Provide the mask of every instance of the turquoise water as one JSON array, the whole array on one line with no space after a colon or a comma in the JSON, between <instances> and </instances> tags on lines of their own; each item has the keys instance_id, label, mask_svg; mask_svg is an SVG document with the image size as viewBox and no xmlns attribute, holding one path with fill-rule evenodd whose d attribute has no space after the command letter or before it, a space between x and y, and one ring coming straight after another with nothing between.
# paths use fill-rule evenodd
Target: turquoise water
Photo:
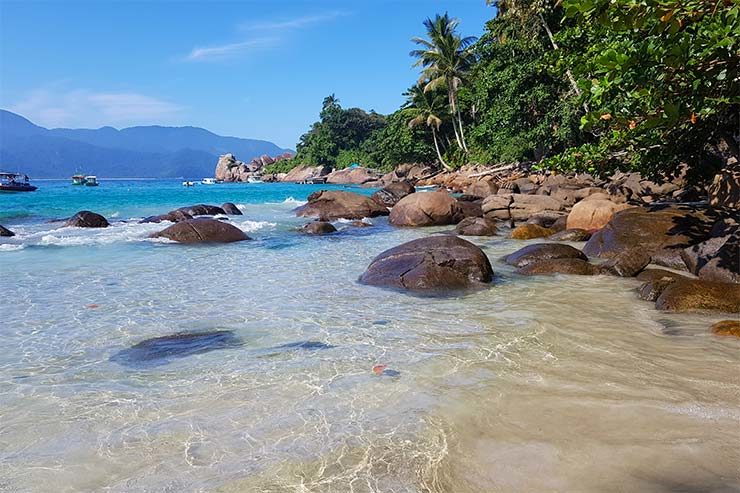
<instances>
[{"instance_id":1,"label":"turquoise water","mask_svg":"<svg viewBox=\"0 0 740 493\"><path fill-rule=\"evenodd\" d=\"M0 491L459 492L502 491L740 491L737 425L740 420L739 341L710 335L706 327L727 315L661 313L635 297L636 280L599 276L518 277L497 259L527 244L505 238L472 238L491 258L497 278L491 288L452 298L423 298L361 285L356 281L372 258L390 246L450 228L396 229L384 218L368 220L374 227L360 229L338 220L339 234L309 238L294 230L305 222L291 211L319 186L280 184L228 184L187 188L174 181L102 181L100 188L75 188L65 182L39 181L37 193L0 195L0 222L18 234L0 243ZM245 214L228 218L254 240L229 245L185 246L147 238L167 224L137 224L138 218L197 203L220 204L236 202ZM211 351L186 354L149 364L126 361L120 354L145 340L181 332L230 331L236 343ZM68 228L48 220L68 216L83 208L108 216L113 226L99 230ZM372 368L383 363L398 374L376 375Z\"/></svg>"}]
</instances>

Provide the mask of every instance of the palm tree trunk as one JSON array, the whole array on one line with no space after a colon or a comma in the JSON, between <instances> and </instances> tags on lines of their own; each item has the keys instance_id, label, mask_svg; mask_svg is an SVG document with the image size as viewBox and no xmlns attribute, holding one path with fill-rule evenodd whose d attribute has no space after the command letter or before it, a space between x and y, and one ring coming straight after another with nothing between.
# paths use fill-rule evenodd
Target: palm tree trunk
<instances>
[{"instance_id":1,"label":"palm tree trunk","mask_svg":"<svg viewBox=\"0 0 740 493\"><path fill-rule=\"evenodd\" d=\"M458 106L457 110L457 114L460 130L461 141L464 149L465 153L469 153L465 139L462 121L461 113Z\"/></svg>"},{"instance_id":2,"label":"palm tree trunk","mask_svg":"<svg viewBox=\"0 0 740 493\"><path fill-rule=\"evenodd\" d=\"M434 126L432 126L433 139L435 147L436 152L439 160L445 170L449 171L453 170L452 169L444 160L440 151L440 149L438 143L436 132L436 130Z\"/></svg>"},{"instance_id":3,"label":"palm tree trunk","mask_svg":"<svg viewBox=\"0 0 740 493\"><path fill-rule=\"evenodd\" d=\"M452 116L452 124L458 146L462 150L466 152L465 148L462 141L456 120L457 114L458 112L453 88L451 83L448 83L448 99L450 106L450 112Z\"/></svg>"}]
</instances>

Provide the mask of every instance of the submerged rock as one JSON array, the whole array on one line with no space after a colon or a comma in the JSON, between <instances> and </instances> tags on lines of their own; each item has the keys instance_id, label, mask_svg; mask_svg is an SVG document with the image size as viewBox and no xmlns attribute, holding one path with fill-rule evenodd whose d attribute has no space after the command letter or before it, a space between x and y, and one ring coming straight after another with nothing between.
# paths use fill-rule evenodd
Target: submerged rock
<instances>
[{"instance_id":1,"label":"submerged rock","mask_svg":"<svg viewBox=\"0 0 740 493\"><path fill-rule=\"evenodd\" d=\"M586 241L591 238L591 233L584 229L576 228L568 229L555 233L546 238L549 240L556 241L571 241L575 242Z\"/></svg>"},{"instance_id":2,"label":"submerged rock","mask_svg":"<svg viewBox=\"0 0 740 493\"><path fill-rule=\"evenodd\" d=\"M633 249L627 250L620 253L615 257L600 266L603 272L623 277L633 277L643 270L651 262L651 256L638 247Z\"/></svg>"},{"instance_id":3,"label":"submerged rock","mask_svg":"<svg viewBox=\"0 0 740 493\"><path fill-rule=\"evenodd\" d=\"M145 340L129 348L120 351L111 357L111 361L127 366L149 366L166 364L172 359L182 358L215 350L238 347L243 344L233 331L223 330L218 331L191 333L179 333Z\"/></svg>"},{"instance_id":4,"label":"submerged rock","mask_svg":"<svg viewBox=\"0 0 740 493\"><path fill-rule=\"evenodd\" d=\"M656 301L656 308L660 310L676 311L680 312L696 310L711 310L732 313L740 313L740 284L715 282L691 279L682 279L671 283L664 289Z\"/></svg>"},{"instance_id":5,"label":"submerged rock","mask_svg":"<svg viewBox=\"0 0 740 493\"><path fill-rule=\"evenodd\" d=\"M15 233L1 225L0 226L0 237L10 237L15 236Z\"/></svg>"},{"instance_id":6,"label":"submerged rock","mask_svg":"<svg viewBox=\"0 0 740 493\"><path fill-rule=\"evenodd\" d=\"M517 274L528 275L559 274L582 275L595 275L601 272L599 267L579 258L557 258L555 259L547 259L529 263L519 268L515 271Z\"/></svg>"},{"instance_id":7,"label":"submerged rock","mask_svg":"<svg viewBox=\"0 0 740 493\"><path fill-rule=\"evenodd\" d=\"M394 182L379 190L373 194L371 198L380 204L387 207L394 207L402 198L415 192L415 187L409 182L404 180L402 181Z\"/></svg>"},{"instance_id":8,"label":"submerged rock","mask_svg":"<svg viewBox=\"0 0 740 493\"><path fill-rule=\"evenodd\" d=\"M529 245L505 257L504 260L507 264L519 267L523 267L529 264L546 260L555 259L578 259L586 262L589 259L581 251L571 246L557 243L541 243L539 244Z\"/></svg>"},{"instance_id":9,"label":"submerged rock","mask_svg":"<svg viewBox=\"0 0 740 493\"><path fill-rule=\"evenodd\" d=\"M306 224L301 228L301 232L308 234L315 235L324 235L333 233L338 231L331 223L323 221L315 221Z\"/></svg>"},{"instance_id":10,"label":"submerged rock","mask_svg":"<svg viewBox=\"0 0 740 493\"><path fill-rule=\"evenodd\" d=\"M524 240L547 237L555 233L554 230L537 225L537 224L526 223L518 226L511 232L511 239Z\"/></svg>"},{"instance_id":11,"label":"submerged rock","mask_svg":"<svg viewBox=\"0 0 740 493\"><path fill-rule=\"evenodd\" d=\"M388 209L367 196L345 191L329 191L324 190L310 194L307 203L293 210L298 217L316 217L322 221L329 221L339 219L361 219L367 217L375 217L389 214Z\"/></svg>"},{"instance_id":12,"label":"submerged rock","mask_svg":"<svg viewBox=\"0 0 740 493\"><path fill-rule=\"evenodd\" d=\"M493 272L489 261L484 252L477 246L458 237L445 235L422 238L405 243L382 253L374 259L359 280L363 283L373 285L421 291L436 290L459 289L479 286L492 280Z\"/></svg>"},{"instance_id":13,"label":"submerged rock","mask_svg":"<svg viewBox=\"0 0 740 493\"><path fill-rule=\"evenodd\" d=\"M242 230L230 224L213 219L205 218L198 218L180 222L173 225L160 232L151 235L152 238L163 237L181 243L225 243L241 241L250 239Z\"/></svg>"},{"instance_id":14,"label":"submerged rock","mask_svg":"<svg viewBox=\"0 0 740 493\"><path fill-rule=\"evenodd\" d=\"M242 211L234 204L230 202L225 202L227 203L222 204L221 209L228 215L243 215Z\"/></svg>"},{"instance_id":15,"label":"submerged rock","mask_svg":"<svg viewBox=\"0 0 740 493\"><path fill-rule=\"evenodd\" d=\"M461 210L456 199L445 191L436 191L434 192L416 193L408 195L400 200L391 210L389 221L392 225L410 227L456 224L461 218Z\"/></svg>"},{"instance_id":16,"label":"submerged rock","mask_svg":"<svg viewBox=\"0 0 740 493\"><path fill-rule=\"evenodd\" d=\"M719 335L740 337L740 320L723 320L712 325L710 330L715 334Z\"/></svg>"},{"instance_id":17,"label":"submerged rock","mask_svg":"<svg viewBox=\"0 0 740 493\"><path fill-rule=\"evenodd\" d=\"M87 228L106 228L110 225L106 218L99 214L88 211L80 211L66 221L65 226Z\"/></svg>"},{"instance_id":18,"label":"submerged rock","mask_svg":"<svg viewBox=\"0 0 740 493\"><path fill-rule=\"evenodd\" d=\"M496 222L494 219L481 217L468 217L459 222L454 231L455 234L463 236L492 236L496 234L497 230Z\"/></svg>"}]
</instances>

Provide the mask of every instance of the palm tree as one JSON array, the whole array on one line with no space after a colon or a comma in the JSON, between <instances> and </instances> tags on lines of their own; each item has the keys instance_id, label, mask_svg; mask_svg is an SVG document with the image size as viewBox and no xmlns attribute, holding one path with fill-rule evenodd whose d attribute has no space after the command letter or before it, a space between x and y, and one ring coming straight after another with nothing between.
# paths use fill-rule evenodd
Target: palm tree
<instances>
[{"instance_id":1,"label":"palm tree","mask_svg":"<svg viewBox=\"0 0 740 493\"><path fill-rule=\"evenodd\" d=\"M453 127L458 145L463 151L467 152L460 109L457 103L457 94L462 84L466 74L475 59L475 55L472 49L472 45L475 41L476 37L468 37L462 38L455 32L460 21L451 17L446 13L441 16L437 14L434 19L427 18L424 22L428 39L416 37L411 39L422 48L411 51L410 55L419 59L413 66L421 66L423 71L419 82L426 81L424 91L433 91L438 88L446 87L449 103L449 109L453 117Z\"/></svg>"},{"instance_id":2,"label":"palm tree","mask_svg":"<svg viewBox=\"0 0 740 493\"><path fill-rule=\"evenodd\" d=\"M404 110L408 116L412 117L407 124L412 128L424 124L431 129L436 153L441 164L448 171L453 169L443 159L438 140L437 133L443 122L442 118L438 115L445 110L446 103L442 94L438 91L426 91L424 82L412 87L403 95L408 97Z\"/></svg>"}]
</instances>

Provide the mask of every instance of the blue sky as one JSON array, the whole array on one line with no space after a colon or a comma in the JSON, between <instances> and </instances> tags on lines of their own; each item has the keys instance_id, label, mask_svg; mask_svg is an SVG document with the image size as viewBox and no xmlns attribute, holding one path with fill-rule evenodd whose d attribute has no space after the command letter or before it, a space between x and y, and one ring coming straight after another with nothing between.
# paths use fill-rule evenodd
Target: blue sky
<instances>
[{"instance_id":1,"label":"blue sky","mask_svg":"<svg viewBox=\"0 0 740 493\"><path fill-rule=\"evenodd\" d=\"M52 127L95 128L108 124L117 128L143 124L186 125L202 126L219 134L270 140L282 146L293 148L299 136L316 120L324 96L334 92L345 107L356 106L385 113L395 110L402 101L401 93L417 79L408 53L413 47L410 37L423 34L423 18L447 11L461 20L460 30L463 35L481 35L484 23L495 13L483 0L331 1L110 1L0 1L0 107L19 113L40 125Z\"/></svg>"}]
</instances>

